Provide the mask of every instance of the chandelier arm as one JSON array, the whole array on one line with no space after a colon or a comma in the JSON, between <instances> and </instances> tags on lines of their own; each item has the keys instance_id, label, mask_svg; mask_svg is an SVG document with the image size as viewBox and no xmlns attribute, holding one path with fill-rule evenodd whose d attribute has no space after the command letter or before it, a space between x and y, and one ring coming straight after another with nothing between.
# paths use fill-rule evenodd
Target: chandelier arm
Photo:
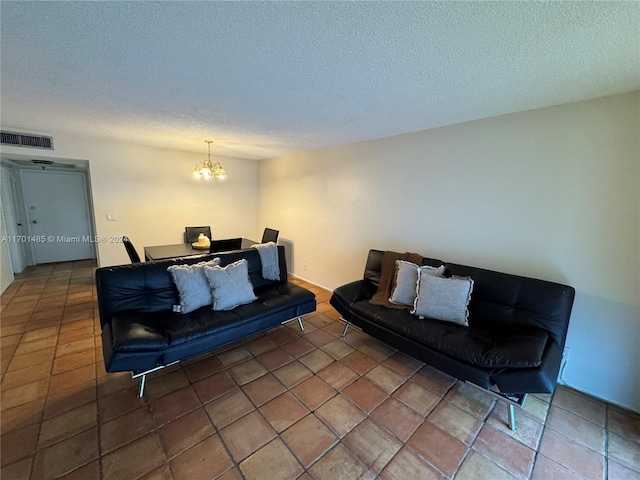
<instances>
[{"instance_id":1,"label":"chandelier arm","mask_svg":"<svg viewBox=\"0 0 640 480\"><path fill-rule=\"evenodd\" d=\"M204 140L208 145L208 156L206 161L202 161L200 168L197 163L193 172L192 171L192 175L195 179L199 180L204 178L206 180L211 180L212 178L221 179L226 178L226 173L224 169L221 165L219 161L212 162L211 158L210 149L210 144L214 141L208 140Z\"/></svg>"}]
</instances>

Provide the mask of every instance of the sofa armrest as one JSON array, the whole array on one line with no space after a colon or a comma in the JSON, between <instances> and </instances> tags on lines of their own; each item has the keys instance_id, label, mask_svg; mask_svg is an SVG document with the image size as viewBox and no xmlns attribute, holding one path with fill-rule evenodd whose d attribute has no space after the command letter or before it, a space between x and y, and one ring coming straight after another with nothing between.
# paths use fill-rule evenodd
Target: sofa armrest
<instances>
[{"instance_id":1,"label":"sofa armrest","mask_svg":"<svg viewBox=\"0 0 640 480\"><path fill-rule=\"evenodd\" d=\"M370 280L359 280L344 285L334 290L329 303L343 316L350 316L350 310L354 303L361 301L370 299L375 293L377 288Z\"/></svg>"}]
</instances>

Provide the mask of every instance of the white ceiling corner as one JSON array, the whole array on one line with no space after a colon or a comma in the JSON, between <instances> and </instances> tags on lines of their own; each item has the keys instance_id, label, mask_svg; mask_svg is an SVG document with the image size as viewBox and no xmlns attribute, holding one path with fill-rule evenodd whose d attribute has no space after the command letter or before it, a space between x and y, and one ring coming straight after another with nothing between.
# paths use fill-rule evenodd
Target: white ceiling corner
<instances>
[{"instance_id":1,"label":"white ceiling corner","mask_svg":"<svg viewBox=\"0 0 640 480\"><path fill-rule=\"evenodd\" d=\"M204 152L203 139L213 139L212 154L257 159L422 130L471 120L640 89L640 2L627 2L223 2L12 2L0 2L1 119L3 128L20 128L43 132L54 130L197 152Z\"/></svg>"}]
</instances>

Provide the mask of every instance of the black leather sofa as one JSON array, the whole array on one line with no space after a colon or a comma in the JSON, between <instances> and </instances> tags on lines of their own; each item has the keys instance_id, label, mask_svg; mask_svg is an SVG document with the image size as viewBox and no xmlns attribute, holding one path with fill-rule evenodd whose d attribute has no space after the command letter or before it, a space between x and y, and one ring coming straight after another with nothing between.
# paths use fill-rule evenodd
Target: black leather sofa
<instances>
[{"instance_id":1,"label":"black leather sofa","mask_svg":"<svg viewBox=\"0 0 640 480\"><path fill-rule=\"evenodd\" d=\"M135 377L141 377L140 396L144 393L144 382L148 373L290 321L297 319L303 330L302 316L316 310L315 294L288 281L284 247L278 246L280 277L277 281L263 279L260 256L257 250L252 248L238 251L178 258L127 265L104 267L96 270L96 286L102 334L103 355L107 372L132 371ZM185 314L173 312L173 306L179 303L179 295L167 266L190 264L212 259L219 256L221 267L245 258L248 262L249 274L257 300L227 311L213 311L209 305Z\"/></svg>"},{"instance_id":2,"label":"black leather sofa","mask_svg":"<svg viewBox=\"0 0 640 480\"><path fill-rule=\"evenodd\" d=\"M345 333L351 323L361 328L364 332L452 376L503 396L508 400L522 405L527 393L552 393L555 388L560 368L575 292L570 286L427 258L423 258L423 265L437 266L445 265L445 275L467 276L475 280L469 306L469 327L426 318L420 319L406 310L396 310L368 303L379 285L383 252L378 250L370 250L363 279L342 286L334 290L330 302L346 322ZM510 425L515 428L513 407L510 403Z\"/></svg>"}]
</instances>

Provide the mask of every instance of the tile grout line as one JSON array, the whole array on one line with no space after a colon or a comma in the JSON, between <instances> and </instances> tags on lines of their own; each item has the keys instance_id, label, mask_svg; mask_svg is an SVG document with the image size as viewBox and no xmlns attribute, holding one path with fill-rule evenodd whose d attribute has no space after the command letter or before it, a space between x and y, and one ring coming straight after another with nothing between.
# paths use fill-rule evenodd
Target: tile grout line
<instances>
[{"instance_id":1,"label":"tile grout line","mask_svg":"<svg viewBox=\"0 0 640 480\"><path fill-rule=\"evenodd\" d=\"M65 440L65 439L57 441L52 444L42 448L38 448L39 441L45 421L48 421L44 417L47 404L52 392L50 391L52 375L55 362L57 357L58 349L60 346L60 331L64 325L68 325L76 321L82 321L80 320L73 320L73 322L64 323L64 316L67 305L65 300L65 305L59 321L57 324L59 326L55 343L54 354L49 366L49 374L47 378L47 387L42 410L40 413L40 419L38 422L38 429L36 440L36 448L28 455L8 465L12 465L21 462L26 458L31 458L31 462L29 476L34 477L36 465L35 461L36 455L42 450ZM309 468L316 464L330 452L334 450L338 445L342 443L346 450L365 465L373 470L372 465L360 457L345 444L341 441L345 438L356 428L368 419L369 419L377 426L390 433L392 436L400 441L400 447L398 450L380 470L380 472L375 474L376 479L397 456L400 451L406 446L410 451L415 453L421 460L425 464L431 466L433 465L408 446L408 439L405 443L397 437L368 413L364 412L365 416L340 438L327 450L314 461L314 463L310 464ZM556 397L557 389L549 400L545 413L544 418L541 422L537 421L537 417L532 420L542 424L541 432L536 444L534 451L533 460L527 478L531 480L537 462L541 455L540 450L543 438L548 428L562 436L571 439L568 434L550 427L548 424L551 412L551 408L557 408L563 411L576 416L585 421L598 427L600 426L588 418L584 417L576 411L569 410L563 406L553 405L553 401ZM389 393L373 380L365 376L374 369L381 365L391 368L383 362L388 360L393 354L386 356L382 361L377 358L373 358L377 362L375 366L361 374L356 372L357 376L349 385L361 379L366 379L382 389L386 394L385 400L374 408L371 412L372 413L390 398L396 398L392 395L409 382L411 377L417 373L424 365L424 364L412 373L405 377L405 374L402 374L404 378L401 384L390 393ZM609 404L605 402L593 402L604 405L605 409L604 430L604 453L603 472L604 478L607 478L609 471L609 442L611 437L609 429L611 423L609 420L609 414L613 407ZM98 389L99 378L96 370L100 367L97 356L98 354L98 350L95 339L97 338L96 332L98 327L95 320L96 312L95 304L96 300L92 292L92 300L93 306L92 310L93 314L92 321L92 341L93 339L92 347L94 354L94 368L95 378L94 376L95 400L96 406L98 405L99 395ZM450 478L455 478L455 476L459 474L461 467L469 456L471 450L474 450L474 446L477 440L479 433L485 425L489 425L487 421L491 415L498 407L499 402L495 402L483 417L477 417L482 423L478 431L473 439L467 447L465 453L461 458L458 466ZM282 432L278 432L265 417L261 410L260 412L261 418L269 424L275 431L275 437L264 445L263 445L255 451L250 453L243 461L249 458L261 449L270 444L273 440L278 439L285 444L285 446L288 450L302 467L303 472L310 476L311 475L289 446L284 440L281 435L286 429ZM207 414L209 423L213 426L215 434L218 434L227 454L233 465L234 466L222 473L221 476L228 474L235 468L242 479L246 478L244 474L240 469L240 462L236 462L219 432L221 431L213 424L213 420ZM327 402L341 393L348 385L339 390L330 385L336 393L330 398L311 411L302 400L292 389L309 379L307 378L298 383L290 388L284 385L285 391L274 397L275 398L288 392L292 394L297 399L302 402L309 411L303 418L311 414L315 416L316 410ZM24 324L24 330L21 330L19 339L16 345L16 350L12 353L9 361L7 365L7 370L3 373L2 378L3 382L6 376L9 364L14 359L18 346L27 342L22 341L30 330L27 330L35 312L32 310L29 314L29 318ZM98 438L98 465L100 478L104 478L103 465L102 463L103 459L101 444L100 440L101 436L101 431L102 425L100 417L100 411L98 408L96 414ZM453 382L439 398L434 408L424 416L421 425L428 420L428 416L432 414L434 410L441 402L445 401L447 396L459 382ZM247 395L234 377L229 372L229 367L224 367L222 371L226 372L231 378L238 389L243 392L243 395L249 400L250 404L254 407L254 411L260 409L251 398ZM317 330L321 330L333 336L330 330L325 329L333 326L333 322L335 319L329 316L327 312L323 311L322 315L332 320L332 322L326 323L319 327L317 327ZM10 300L4 300L7 302L3 304L3 309L9 306L21 288L29 285L28 278L27 281L23 280L20 286L12 295ZM172 470L168 459L166 450L164 448L162 453L164 460L164 464L168 470L168 473L173 477L173 470ZM310 353L314 351L321 351L327 354L329 353L322 349L326 344L319 346L312 342L314 349ZM312 370L312 376L308 378L316 377L324 381L324 379L317 374L322 371L330 366L328 365L317 372ZM156 420L151 411L154 427L153 432L159 435L159 428ZM67 279L67 293L64 295L69 295L70 285L72 285L73 275L70 275ZM340 361L343 357L339 359L329 354L332 358L331 366L337 363L344 365L347 369L346 365L341 363ZM72 472L85 467L95 460L89 460L88 462L73 468ZM550 461L567 469L578 476L582 476L568 467L553 460ZM73 282L79 287L82 283L81 279L86 276L83 272L83 275L75 278L76 282ZM355 404L351 398L344 395L342 396L359 410L363 410L359 406ZM48 273L45 284L53 278L54 278L55 270L53 270ZM37 281L40 282L44 276L41 271L37 276ZM296 361L304 365L299 359L305 355L301 355L299 358L294 356L292 361ZM502 467L488 458L483 456L483 458L487 458L492 464L502 469ZM176 457L201 442L198 442L174 457ZM204 408L209 402L205 404L201 402L197 408ZM251 359L257 360L257 356L251 351ZM70 438L74 436L87 431L88 430L81 430L83 431L74 433ZM39 297L36 303L42 301L42 291ZM267 374L273 374L273 371L267 367ZM514 440L528 448L529 448L517 439L510 437ZM325 423L324 421L320 420L321 423L331 431L332 431ZM591 450L591 448L584 445L580 442L576 443ZM297 338L304 338L305 335L297 334ZM186 376L182 364L181 366L181 372ZM189 386L194 384L187 378ZM279 344L273 349L282 347L284 346ZM362 346L355 348L355 351L359 351ZM277 377L275 377L280 384L283 382ZM211 401L212 402L224 396L222 395ZM182 416L182 415L171 419L170 422ZM164 446L162 439L160 436L160 443ZM117 393L120 389L110 393L113 394ZM63 414L58 414L49 418L54 418L57 416ZM28 428L21 425L19 429ZM284 343L288 343L295 340L292 339ZM586 400L592 401L591 399L585 396ZM433 466L436 471L441 471L434 466ZM244 362L239 362L233 365L237 365ZM266 405L269 402L265 402L262 406ZM94 286L92 290L96 290ZM75 294L79 292L71 292ZM293 425L289 425L288 429ZM361 352L365 355L367 353ZM394 372L398 373L392 368ZM79 268L85 268L84 266ZM580 408L579 411L583 411ZM477 452L479 455L483 455ZM152 469L153 472L156 469ZM148 404L150 409L150 404ZM15 429L10 431L15 431ZM147 472L147 474L152 472Z\"/></svg>"},{"instance_id":2,"label":"tile grout line","mask_svg":"<svg viewBox=\"0 0 640 480\"><path fill-rule=\"evenodd\" d=\"M487 422L492 413L500 406L500 401L494 398L493 403L487 414L481 418L482 424L472 443L470 444L467 452L460 463L456 472L451 478L455 478L467 457L469 456L469 452L472 451L500 469L512 477L516 477L504 467L500 465L490 458L473 448L478 437L485 426L490 428L501 434L501 432ZM529 466L529 471L526 475L524 480L526 480L530 478L535 462L535 455L530 467ZM531 450L535 453L536 451L532 449L515 438L508 435L505 435L527 449Z\"/></svg>"},{"instance_id":3,"label":"tile grout line","mask_svg":"<svg viewBox=\"0 0 640 480\"><path fill-rule=\"evenodd\" d=\"M275 438L279 438L280 434L274 429L276 433L276 437L275 437L240 461L236 461L221 433L221 429L217 427L209 415L205 407L205 412L209 421L213 427L216 434L220 440L228 456L231 460L233 467L227 470L220 475L221 476L231 471L234 466L243 480L247 480L239 465L265 446L271 443ZM270 422L266 419L253 400L242 388L243 385L240 385L236 378L230 373L229 369L236 366L251 360L255 360L262 365L253 353L248 348L247 350L252 356L252 358L229 364L229 367L223 365L223 370L232 380L236 384L236 388L244 395L254 408L254 410L243 415L224 427L223 429L231 425L237 421L248 416L255 411L260 414L264 421L268 423L271 428L273 428ZM205 405L210 404L224 397L232 391L229 391L213 399L206 403L202 403L203 409ZM245 385L264 376L264 375L248 382ZM274 376L278 382L282 383L278 378ZM267 368L268 371L265 375L272 372ZM244 347L244 342L239 344ZM294 454L294 459L298 460L296 456ZM284 441L282 442L288 447ZM265 337L264 332L261 332ZM286 385L282 385L286 388Z\"/></svg>"},{"instance_id":4,"label":"tile grout line","mask_svg":"<svg viewBox=\"0 0 640 480\"><path fill-rule=\"evenodd\" d=\"M533 475L538 458L540 454L540 450L546 429L547 429L547 424L549 417L553 400L556 390L554 391L549 399L548 406L546 410L544 421L542 424L542 430L534 451L534 457L529 478L531 479Z\"/></svg>"},{"instance_id":5,"label":"tile grout line","mask_svg":"<svg viewBox=\"0 0 640 480\"><path fill-rule=\"evenodd\" d=\"M248 397L249 400L260 414L265 421L273 428L276 433L276 438L280 440L298 463L302 467L303 473L308 475L313 478L311 474L308 470L314 465L325 455L336 447L340 442L340 438L336 436L338 440L327 450L318 458L313 461L309 466L310 467L305 467L302 462L298 457L293 451L287 442L281 436L283 432L278 432L264 415L262 411L260 411L260 407L257 406L251 397L246 394L243 389L243 394ZM262 406L263 407L268 403L273 400L286 393L290 393L292 395L306 407L310 411L306 415L293 424L288 427L283 431L287 430L300 421L310 415L312 415L320 421L324 425L328 428L321 419L318 418L315 414L315 409L311 410L297 394L293 391L294 388L317 375L318 374L310 369L309 370L313 372L312 376L300 381L296 384L289 387L282 382L277 376L273 375L276 379L286 390L272 399L264 403ZM297 336L297 338L277 347L275 348L279 348L300 338L304 338L304 333L300 333L292 327L288 327L292 329ZM309 368L301 362L300 362L299 358L311 352L307 352L299 357L294 357L291 363L298 361L302 365L307 368ZM243 461L250 457L262 448L272 442L275 439L270 440L270 441L255 452L246 457ZM245 477L238 464L238 469L241 473L243 480ZM320 348L314 344L314 350L320 350ZM273 374L270 369L267 369L269 373ZM288 325L281 325L287 329ZM257 360L260 363L254 354L253 358ZM328 400L320 405L323 405L330 400ZM340 393L334 388L336 391L336 395ZM242 386L238 387L242 390Z\"/></svg>"},{"instance_id":6,"label":"tile grout line","mask_svg":"<svg viewBox=\"0 0 640 480\"><path fill-rule=\"evenodd\" d=\"M38 433L36 437L36 443L35 448L31 455L31 466L28 478L33 478L34 472L36 465L36 461L39 441L43 426L45 421L44 416L46 410L47 400L48 399L52 373L53 369L53 361L52 359L49 369L49 374L47 378L47 393L45 396L43 407L40 418L38 429ZM34 313L32 313L29 318L27 325L29 324ZM25 330L20 340L20 342L26 333L26 330ZM58 344L59 336L56 340L56 350ZM54 358L55 356L55 349L54 351ZM39 297L39 299L43 297ZM14 354L15 357L15 351ZM13 355L12 358L13 361Z\"/></svg>"},{"instance_id":7,"label":"tile grout line","mask_svg":"<svg viewBox=\"0 0 640 480\"><path fill-rule=\"evenodd\" d=\"M609 478L608 472L609 468L609 408L610 408L609 404L605 404L605 417L604 422L605 420L604 437L604 464L603 468L604 472L604 478L605 480Z\"/></svg>"}]
</instances>

